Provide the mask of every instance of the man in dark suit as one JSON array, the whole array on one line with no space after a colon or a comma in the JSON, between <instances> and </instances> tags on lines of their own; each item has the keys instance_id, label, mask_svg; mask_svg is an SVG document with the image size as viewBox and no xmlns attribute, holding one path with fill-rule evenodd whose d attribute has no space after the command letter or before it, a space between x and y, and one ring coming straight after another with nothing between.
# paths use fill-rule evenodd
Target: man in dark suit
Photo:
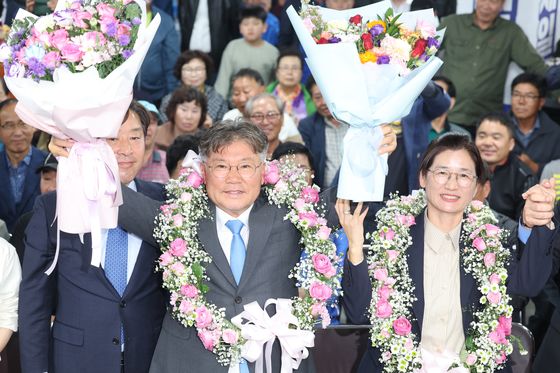
<instances>
[{"instance_id":1,"label":"man in dark suit","mask_svg":"<svg viewBox=\"0 0 560 373\"><path fill-rule=\"evenodd\" d=\"M147 372L160 330L165 310L165 296L161 286L161 275L155 272L155 263L159 255L157 248L119 227L102 232L102 267L91 266L91 234L84 234L83 239L78 235L61 232L58 241L60 248L56 269L49 277L44 272L52 263L57 243L56 208L56 193L48 193L38 197L33 216L26 232L26 249L19 303L21 360L23 372L90 373ZM113 150L118 161L120 181L154 199L164 200L162 186L133 179L143 165L146 131L150 117L141 105L133 101L116 138L106 140ZM51 329L51 317L54 313L55 319Z\"/></svg>"},{"instance_id":2,"label":"man in dark suit","mask_svg":"<svg viewBox=\"0 0 560 373\"><path fill-rule=\"evenodd\" d=\"M31 211L36 198L39 194L39 187L40 177L35 170L42 165L46 155L31 145L34 129L20 120L15 111L17 100L9 99L0 103L0 140L4 145L4 150L0 152L0 199L0 219L5 221L9 231L11 232L17 219L26 212Z\"/></svg>"}]
</instances>

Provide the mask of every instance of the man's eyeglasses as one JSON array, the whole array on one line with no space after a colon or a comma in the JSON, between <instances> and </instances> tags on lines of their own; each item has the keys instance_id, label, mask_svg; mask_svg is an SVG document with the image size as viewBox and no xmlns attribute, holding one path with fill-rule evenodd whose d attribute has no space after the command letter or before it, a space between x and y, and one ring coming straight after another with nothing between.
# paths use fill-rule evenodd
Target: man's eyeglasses
<instances>
[{"instance_id":1,"label":"man's eyeglasses","mask_svg":"<svg viewBox=\"0 0 560 373\"><path fill-rule=\"evenodd\" d=\"M261 113L255 113L251 114L249 118L254 122L259 124L263 122L265 118L270 122L271 121L275 121L279 118L281 114L278 112L269 112L265 114Z\"/></svg>"},{"instance_id":2,"label":"man's eyeglasses","mask_svg":"<svg viewBox=\"0 0 560 373\"><path fill-rule=\"evenodd\" d=\"M454 174L456 182L459 186L463 187L467 187L471 186L473 182L477 179L477 177L467 172L455 172L445 169L427 170L431 172L436 182L441 185L445 185L451 178Z\"/></svg>"},{"instance_id":3,"label":"man's eyeglasses","mask_svg":"<svg viewBox=\"0 0 560 373\"><path fill-rule=\"evenodd\" d=\"M207 167L215 178L224 179L229 174L232 169L236 169L239 174L242 178L246 179L250 178L255 175L257 169L262 166L262 162L256 165L248 162L244 162L234 166L224 163L218 163L211 165L207 165Z\"/></svg>"},{"instance_id":4,"label":"man's eyeglasses","mask_svg":"<svg viewBox=\"0 0 560 373\"><path fill-rule=\"evenodd\" d=\"M519 92L515 91L513 91L512 96L512 98L518 99L522 99L534 101L540 98L540 96L539 95L529 94L523 94Z\"/></svg>"}]
</instances>

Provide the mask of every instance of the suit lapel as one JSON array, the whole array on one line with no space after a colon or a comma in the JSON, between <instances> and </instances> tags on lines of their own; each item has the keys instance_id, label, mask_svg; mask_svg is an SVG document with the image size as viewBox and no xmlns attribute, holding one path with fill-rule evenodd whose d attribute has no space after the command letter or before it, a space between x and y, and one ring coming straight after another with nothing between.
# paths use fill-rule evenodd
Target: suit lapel
<instances>
[{"instance_id":1,"label":"suit lapel","mask_svg":"<svg viewBox=\"0 0 560 373\"><path fill-rule=\"evenodd\" d=\"M459 245L460 255L459 263L460 271L460 296L461 308L463 317L462 318L465 335L472 317L468 317L475 311L472 308L472 301L471 296L473 288L475 284L474 278L472 275L465 272L463 264L463 250L465 249L462 238L460 241ZM463 226L461 229L461 238L463 233Z\"/></svg>"},{"instance_id":2,"label":"suit lapel","mask_svg":"<svg viewBox=\"0 0 560 373\"><path fill-rule=\"evenodd\" d=\"M82 270L87 271L93 271L100 281L100 282L107 290L111 294L116 298L120 299L121 297L107 278L103 269L104 263L97 267L91 265L92 246L91 235L92 234L88 233L83 236L84 241L82 245ZM79 240L79 235L76 235L78 238Z\"/></svg>"},{"instance_id":3,"label":"suit lapel","mask_svg":"<svg viewBox=\"0 0 560 373\"><path fill-rule=\"evenodd\" d=\"M209 201L210 217L205 219L201 220L198 226L198 235L204 249L212 258L213 262L224 276L231 284L232 286L237 287L237 285L232 273L231 268L219 241L216 225L216 208L214 204Z\"/></svg>"},{"instance_id":4,"label":"suit lapel","mask_svg":"<svg viewBox=\"0 0 560 373\"><path fill-rule=\"evenodd\" d=\"M270 235L276 216L278 209L276 208L267 209L267 204L266 197L261 196L255 203L249 217L249 241L247 245L247 253L242 274L240 281L239 288L242 288L246 282L248 282L251 274L259 261L259 259L266 248L266 244Z\"/></svg>"},{"instance_id":5,"label":"suit lapel","mask_svg":"<svg viewBox=\"0 0 560 373\"><path fill-rule=\"evenodd\" d=\"M416 217L416 224L410 228L410 232L412 240L412 244L408 251L409 254L408 259L409 271L412 282L415 286L414 293L417 299L413 304L413 311L419 324L419 333L421 333L423 320L424 304L423 272L424 268L424 227L425 223L424 219L424 210L420 215Z\"/></svg>"},{"instance_id":6,"label":"suit lapel","mask_svg":"<svg viewBox=\"0 0 560 373\"><path fill-rule=\"evenodd\" d=\"M34 196L38 192L39 188L39 179L36 172L37 167L42 164L38 160L39 153L32 147L31 159L26 171L24 187L21 201L19 205L20 209L27 205L27 201Z\"/></svg>"}]
</instances>

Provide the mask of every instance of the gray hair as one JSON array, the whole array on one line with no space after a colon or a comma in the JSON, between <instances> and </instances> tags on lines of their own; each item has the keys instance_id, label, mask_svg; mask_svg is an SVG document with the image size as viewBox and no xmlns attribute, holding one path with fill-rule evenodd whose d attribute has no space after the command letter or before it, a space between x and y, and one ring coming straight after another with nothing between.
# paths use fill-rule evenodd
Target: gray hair
<instances>
[{"instance_id":1,"label":"gray hair","mask_svg":"<svg viewBox=\"0 0 560 373\"><path fill-rule=\"evenodd\" d=\"M253 111L253 107L256 101L263 100L261 99L272 98L275 103L281 115L282 113L283 115L285 105L283 101L278 97L270 93L262 93L255 96L254 96L248 100L245 106L245 110L247 114L247 115L251 115Z\"/></svg>"},{"instance_id":2,"label":"gray hair","mask_svg":"<svg viewBox=\"0 0 560 373\"><path fill-rule=\"evenodd\" d=\"M243 118L235 120L228 120L218 121L211 127L201 135L199 143L199 155L204 162L211 153L215 153L219 152L225 147L236 141L243 141L249 145L255 153L259 155L260 158L263 162L266 158L268 147L268 141L266 135L259 128Z\"/></svg>"}]
</instances>

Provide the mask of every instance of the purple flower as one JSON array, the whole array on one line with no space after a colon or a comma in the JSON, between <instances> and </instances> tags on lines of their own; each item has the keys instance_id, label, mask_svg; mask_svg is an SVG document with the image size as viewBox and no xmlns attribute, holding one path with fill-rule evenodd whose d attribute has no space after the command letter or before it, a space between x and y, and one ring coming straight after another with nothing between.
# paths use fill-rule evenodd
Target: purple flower
<instances>
[{"instance_id":1,"label":"purple flower","mask_svg":"<svg viewBox=\"0 0 560 373\"><path fill-rule=\"evenodd\" d=\"M41 77L45 76L46 72L45 71L45 66L37 59L33 57L28 60L28 67L31 74L37 77Z\"/></svg>"},{"instance_id":2,"label":"purple flower","mask_svg":"<svg viewBox=\"0 0 560 373\"><path fill-rule=\"evenodd\" d=\"M373 38L379 35L384 32L384 28L381 24L377 24L373 26L369 31Z\"/></svg>"},{"instance_id":3,"label":"purple flower","mask_svg":"<svg viewBox=\"0 0 560 373\"><path fill-rule=\"evenodd\" d=\"M132 50L124 50L121 54L125 60L129 58L130 58L130 56L135 52Z\"/></svg>"},{"instance_id":4,"label":"purple flower","mask_svg":"<svg viewBox=\"0 0 560 373\"><path fill-rule=\"evenodd\" d=\"M376 61L378 65L387 64L389 64L390 60L390 57L385 55L382 55L377 57L377 61Z\"/></svg>"},{"instance_id":5,"label":"purple flower","mask_svg":"<svg viewBox=\"0 0 560 373\"><path fill-rule=\"evenodd\" d=\"M105 24L106 31L105 32L109 37L113 37L116 35L117 31L117 27L115 23L114 22L110 22Z\"/></svg>"},{"instance_id":6,"label":"purple flower","mask_svg":"<svg viewBox=\"0 0 560 373\"><path fill-rule=\"evenodd\" d=\"M130 36L125 34L118 36L118 41L120 46L127 46L130 42Z\"/></svg>"},{"instance_id":7,"label":"purple flower","mask_svg":"<svg viewBox=\"0 0 560 373\"><path fill-rule=\"evenodd\" d=\"M123 21L120 23L129 27L131 27L131 23L130 22L125 20L126 21Z\"/></svg>"},{"instance_id":8,"label":"purple flower","mask_svg":"<svg viewBox=\"0 0 560 373\"><path fill-rule=\"evenodd\" d=\"M435 47L436 49L439 48L440 44L438 40L434 38L430 37L427 40L427 46L428 48Z\"/></svg>"},{"instance_id":9,"label":"purple flower","mask_svg":"<svg viewBox=\"0 0 560 373\"><path fill-rule=\"evenodd\" d=\"M141 23L141 19L137 17L136 17L132 19L132 24L135 25L139 25Z\"/></svg>"},{"instance_id":10,"label":"purple flower","mask_svg":"<svg viewBox=\"0 0 560 373\"><path fill-rule=\"evenodd\" d=\"M338 37L334 36L329 39L328 38L328 43L337 43L341 42L341 39Z\"/></svg>"}]
</instances>

